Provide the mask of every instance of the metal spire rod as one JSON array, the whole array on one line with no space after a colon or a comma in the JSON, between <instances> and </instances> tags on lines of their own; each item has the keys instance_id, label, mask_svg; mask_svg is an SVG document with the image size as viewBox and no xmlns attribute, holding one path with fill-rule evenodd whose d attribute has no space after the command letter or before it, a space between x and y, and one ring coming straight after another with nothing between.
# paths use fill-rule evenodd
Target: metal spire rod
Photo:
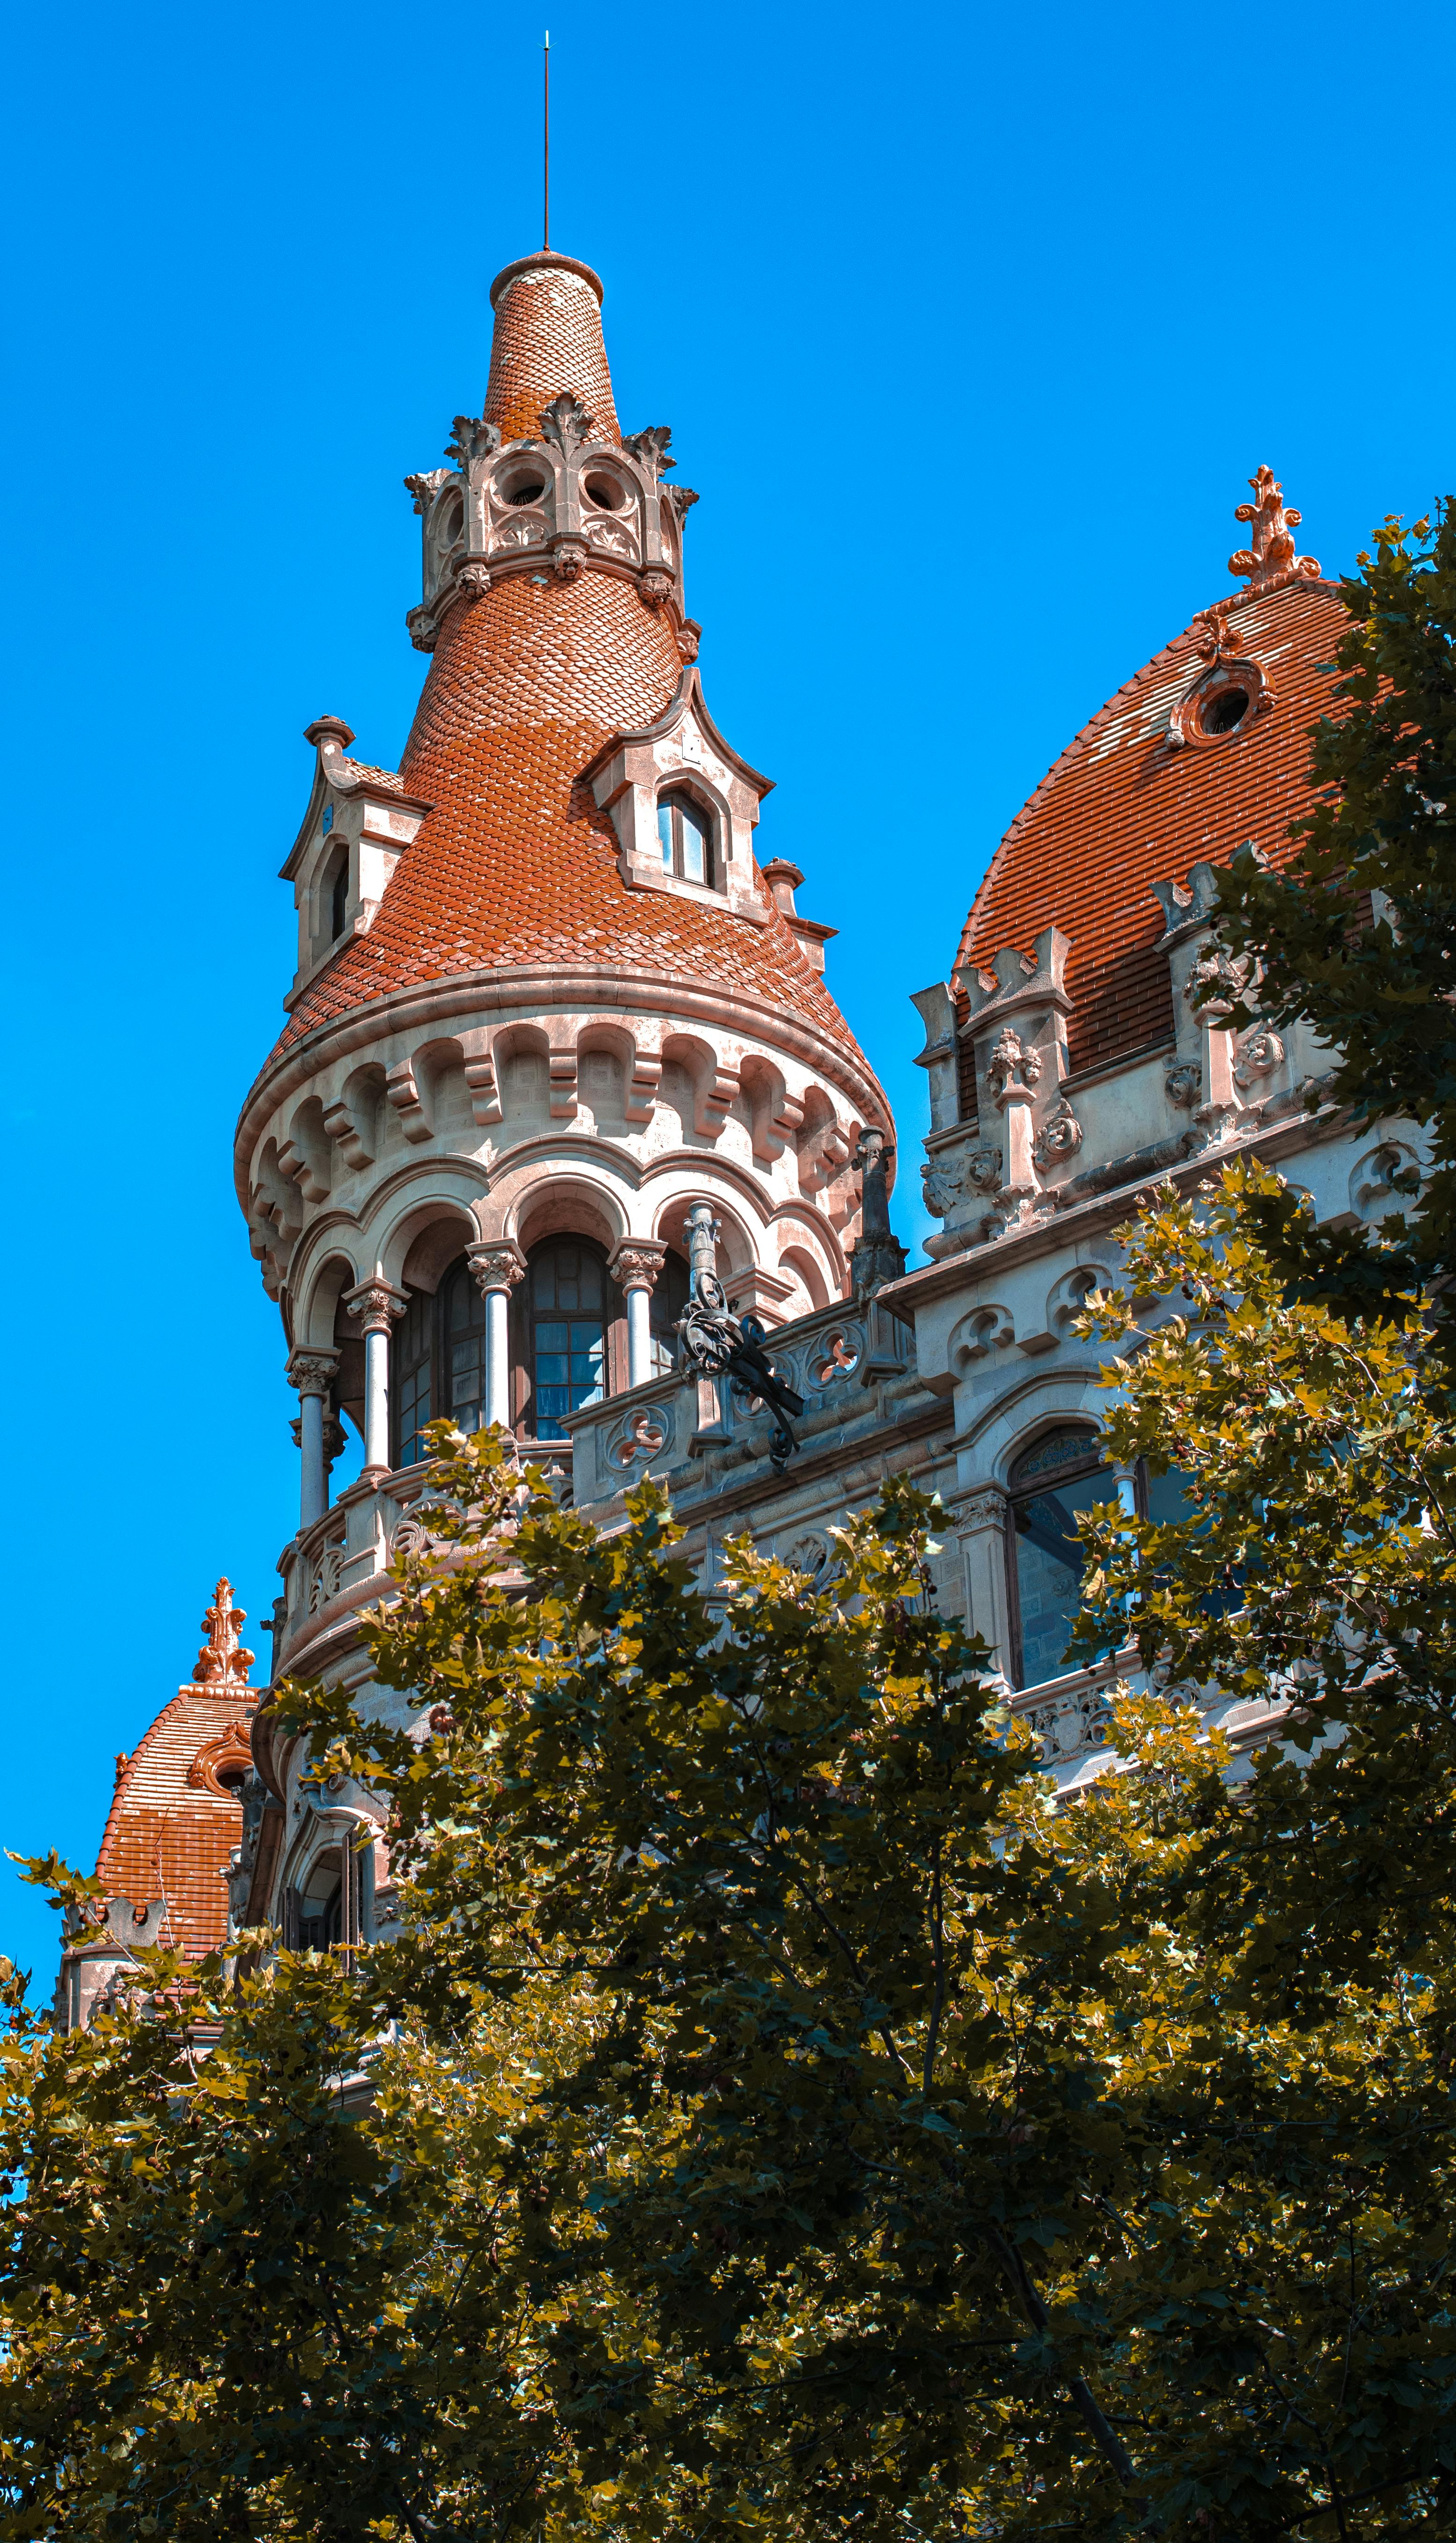
<instances>
[{"instance_id":1,"label":"metal spire rod","mask_svg":"<svg viewBox=\"0 0 1456 2543\"><path fill-rule=\"evenodd\" d=\"M543 249L550 249L549 197L550 152L550 38L549 29L544 33L543 55L544 94L543 156Z\"/></svg>"}]
</instances>

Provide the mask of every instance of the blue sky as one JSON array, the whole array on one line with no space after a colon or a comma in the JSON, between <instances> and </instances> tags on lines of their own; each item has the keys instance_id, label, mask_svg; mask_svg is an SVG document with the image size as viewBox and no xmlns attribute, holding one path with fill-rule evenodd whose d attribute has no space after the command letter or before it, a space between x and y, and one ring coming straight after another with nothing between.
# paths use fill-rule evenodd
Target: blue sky
<instances>
[{"instance_id":1,"label":"blue sky","mask_svg":"<svg viewBox=\"0 0 1456 2543\"><path fill-rule=\"evenodd\" d=\"M6 397L3 404L10 1042L4 1090L11 1362L0 1842L94 1860L118 1748L128 1748L190 1668L213 1580L232 1577L259 1649L297 1497L278 1321L257 1278L231 1190L230 1137L241 1097L275 1034L293 955L289 889L275 879L307 796L311 717L346 715L368 759L396 761L423 672L402 623L418 591L418 528L400 479L438 462L453 414L484 399L493 272L540 239L537 0L429 19L385 5L99 9L16 15L8 41ZM1456 43L1449 9L1271 5L1255 20L1197 9L716 7L646 16L553 0L554 243L596 265L623 425L667 422L691 485L690 588L712 712L738 750L777 778L758 845L805 868L804 911L839 927L829 977L891 1092L902 1129L901 1233L912 1239L923 1100L909 991L946 974L972 890L1000 831L1070 734L1193 610L1224 591L1244 481L1266 460L1305 514L1301 545L1338 570L1385 510L1418 511L1452 482L1451 221L1443 122ZM5 1874L0 1946L49 1979L55 1920Z\"/></svg>"}]
</instances>

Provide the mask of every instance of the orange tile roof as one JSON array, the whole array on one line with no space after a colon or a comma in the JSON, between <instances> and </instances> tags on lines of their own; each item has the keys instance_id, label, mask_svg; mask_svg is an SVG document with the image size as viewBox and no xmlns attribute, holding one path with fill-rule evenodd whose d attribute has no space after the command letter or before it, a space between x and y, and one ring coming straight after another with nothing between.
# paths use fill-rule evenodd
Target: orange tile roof
<instances>
[{"instance_id":1,"label":"orange tile roof","mask_svg":"<svg viewBox=\"0 0 1456 2543\"><path fill-rule=\"evenodd\" d=\"M1226 738L1178 748L1170 742L1170 715L1206 671L1207 616L1202 614L1122 687L1068 745L1007 830L978 890L961 939L957 967L988 960L1007 946L1029 953L1035 936L1054 921L1072 941L1066 977L1076 1007L1069 1028L1069 1061L1073 1072L1118 1056L1174 1030L1167 959L1155 950L1166 921L1150 887L1156 880L1183 880L1194 862L1227 863L1238 846L1252 840L1275 862L1290 854L1289 825L1309 809L1310 732L1333 698L1332 655L1347 620L1334 584L1302 578L1219 605L1230 651L1263 666L1274 703Z\"/></svg>"},{"instance_id":2,"label":"orange tile roof","mask_svg":"<svg viewBox=\"0 0 1456 2543\"><path fill-rule=\"evenodd\" d=\"M505 440L539 436L541 412L563 391L572 391L594 421L598 437L621 440L600 320L601 282L588 267L545 250L502 270L492 287L495 328L484 420L498 425Z\"/></svg>"},{"instance_id":3,"label":"orange tile roof","mask_svg":"<svg viewBox=\"0 0 1456 2543\"><path fill-rule=\"evenodd\" d=\"M164 1897L168 1910L159 1938L197 1958L226 1940L228 1909L223 1874L243 1828L238 1796L216 1785L216 1766L245 1760L257 1694L246 1682L254 1656L238 1647L236 1628L244 1621L243 1610L232 1607L229 1584L222 1580L204 1623L209 1635L191 1684L180 1688L120 1769L96 1868L111 1896L124 1898L137 1908Z\"/></svg>"}]
</instances>

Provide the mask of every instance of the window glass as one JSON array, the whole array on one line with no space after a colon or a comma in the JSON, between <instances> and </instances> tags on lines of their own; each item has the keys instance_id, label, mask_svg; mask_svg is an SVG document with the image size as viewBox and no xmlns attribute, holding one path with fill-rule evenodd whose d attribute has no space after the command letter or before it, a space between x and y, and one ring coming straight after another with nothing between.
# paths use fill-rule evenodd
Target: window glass
<instances>
[{"instance_id":1,"label":"window glass","mask_svg":"<svg viewBox=\"0 0 1456 2543\"><path fill-rule=\"evenodd\" d=\"M673 827L673 809L670 801L663 799L657 807L657 823L663 868L670 872L674 863Z\"/></svg>"},{"instance_id":2,"label":"window glass","mask_svg":"<svg viewBox=\"0 0 1456 2543\"><path fill-rule=\"evenodd\" d=\"M398 1444L396 1454L400 1468L422 1462L429 1454L428 1445L422 1434L432 1415L430 1351L433 1300L422 1291L410 1292L409 1306L390 1336L390 1388Z\"/></svg>"},{"instance_id":3,"label":"window glass","mask_svg":"<svg viewBox=\"0 0 1456 2543\"><path fill-rule=\"evenodd\" d=\"M531 1355L535 1437L542 1439L566 1437L561 1417L602 1399L606 1391L605 1272L599 1257L590 1248L570 1240L556 1240L533 1256L530 1269Z\"/></svg>"},{"instance_id":4,"label":"window glass","mask_svg":"<svg viewBox=\"0 0 1456 2543\"><path fill-rule=\"evenodd\" d=\"M684 805L680 811L683 838L682 869L684 879L699 884L706 883L708 846L705 822L692 807Z\"/></svg>"},{"instance_id":5,"label":"window glass","mask_svg":"<svg viewBox=\"0 0 1456 2543\"><path fill-rule=\"evenodd\" d=\"M348 861L345 858L340 861L333 878L330 904L331 926L331 940L336 940L344 933L348 887Z\"/></svg>"},{"instance_id":6,"label":"window glass","mask_svg":"<svg viewBox=\"0 0 1456 2543\"><path fill-rule=\"evenodd\" d=\"M1096 1463L1100 1446L1096 1432L1064 1427L1038 1442L1012 1470L1012 1555L1020 1631L1017 1675L1019 1686L1034 1686L1062 1673L1068 1667L1067 1647L1080 1600L1085 1550L1075 1528L1078 1514L1116 1496L1112 1477Z\"/></svg>"},{"instance_id":7,"label":"window glass","mask_svg":"<svg viewBox=\"0 0 1456 2543\"><path fill-rule=\"evenodd\" d=\"M443 1288L446 1363L450 1418L468 1436L480 1427L485 1418L486 1386L486 1304L466 1262L455 1264Z\"/></svg>"}]
</instances>

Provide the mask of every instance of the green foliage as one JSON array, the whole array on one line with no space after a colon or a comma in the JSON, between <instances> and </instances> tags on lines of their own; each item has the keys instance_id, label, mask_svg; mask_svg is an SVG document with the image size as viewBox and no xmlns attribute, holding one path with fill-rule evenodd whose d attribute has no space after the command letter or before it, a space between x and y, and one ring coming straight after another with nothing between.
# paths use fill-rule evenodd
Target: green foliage
<instances>
[{"instance_id":1,"label":"green foliage","mask_svg":"<svg viewBox=\"0 0 1456 2543\"><path fill-rule=\"evenodd\" d=\"M1415 1276L1432 1280L1455 1269L1456 1169L1456 513L1443 502L1433 524L1388 518L1341 590L1351 621L1337 651L1339 713L1322 720L1314 735L1311 782L1318 792L1311 814L1296 826L1297 854L1279 873L1263 870L1246 849L1219 882L1225 937L1260 960L1258 1009L1277 1022L1308 1018L1332 1047L1335 1098L1366 1121L1402 1116L1428 1127L1433 1171L1406 1224L1393 1216L1383 1246L1360 1232L1317 1230L1278 1195L1255 1202L1253 1223L1302 1295L1326 1300L1344 1313L1402 1318ZM1451 1300L1438 1290L1429 1304L1445 1358L1456 1352Z\"/></svg>"}]
</instances>

